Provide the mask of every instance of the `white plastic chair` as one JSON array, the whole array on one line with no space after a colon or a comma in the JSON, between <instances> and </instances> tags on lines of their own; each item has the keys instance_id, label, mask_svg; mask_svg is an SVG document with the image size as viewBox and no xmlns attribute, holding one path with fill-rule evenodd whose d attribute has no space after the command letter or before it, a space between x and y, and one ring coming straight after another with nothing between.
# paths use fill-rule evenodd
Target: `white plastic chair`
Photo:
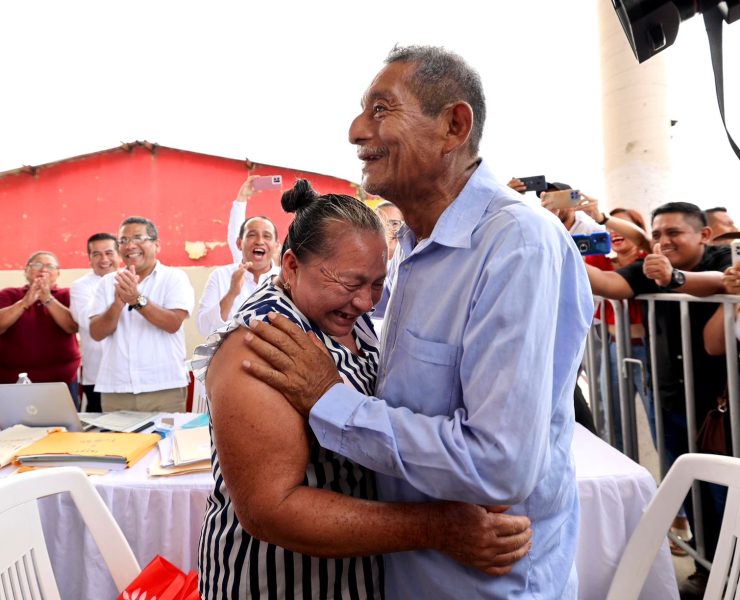
<instances>
[{"instance_id":1,"label":"white plastic chair","mask_svg":"<svg viewBox=\"0 0 740 600\"><path fill-rule=\"evenodd\" d=\"M37 499L50 495L69 492L86 525L98 547L120 593L139 573L141 569L120 528L83 471L76 467L60 467L10 476L0 481L0 600L22 600L31 599L58 600L60 596L51 565L42 529Z\"/></svg>"},{"instance_id":2,"label":"white plastic chair","mask_svg":"<svg viewBox=\"0 0 740 600\"><path fill-rule=\"evenodd\" d=\"M666 543L666 537L672 522L694 481L704 481L728 486L728 494L719 538L704 598L705 600L726 599L740 599L738 584L740 573L740 555L737 551L737 541L740 536L740 459L708 454L686 454L679 457L669 470L630 538L618 566L606 600L629 600L638 598L653 562L662 544Z\"/></svg>"}]
</instances>

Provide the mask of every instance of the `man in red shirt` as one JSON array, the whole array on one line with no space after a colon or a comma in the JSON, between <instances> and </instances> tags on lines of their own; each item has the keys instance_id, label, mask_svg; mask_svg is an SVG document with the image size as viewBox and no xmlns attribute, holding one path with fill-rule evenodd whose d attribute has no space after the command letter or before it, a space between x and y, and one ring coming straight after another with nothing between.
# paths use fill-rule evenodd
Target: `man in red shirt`
<instances>
[{"instance_id":1,"label":"man in red shirt","mask_svg":"<svg viewBox=\"0 0 740 600\"><path fill-rule=\"evenodd\" d=\"M80 352L76 336L77 326L69 310L70 297L68 288L58 288L56 284L59 274L58 260L52 252L38 251L31 255L26 264L25 273L27 284L22 287L0 289L0 383L15 383L19 372L27 372L32 382L46 382L63 381L69 386L72 396L79 408L77 373L80 361Z\"/></svg>"}]
</instances>

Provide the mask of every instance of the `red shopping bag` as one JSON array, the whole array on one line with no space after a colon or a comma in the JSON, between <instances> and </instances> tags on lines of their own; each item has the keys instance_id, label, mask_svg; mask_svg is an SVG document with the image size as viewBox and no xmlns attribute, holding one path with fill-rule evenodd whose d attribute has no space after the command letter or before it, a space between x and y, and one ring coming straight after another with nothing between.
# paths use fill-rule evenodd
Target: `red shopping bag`
<instances>
[{"instance_id":1,"label":"red shopping bag","mask_svg":"<svg viewBox=\"0 0 740 600\"><path fill-rule=\"evenodd\" d=\"M118 600L199 600L197 574L193 571L187 574L160 556L156 556L126 588L118 597Z\"/></svg>"}]
</instances>

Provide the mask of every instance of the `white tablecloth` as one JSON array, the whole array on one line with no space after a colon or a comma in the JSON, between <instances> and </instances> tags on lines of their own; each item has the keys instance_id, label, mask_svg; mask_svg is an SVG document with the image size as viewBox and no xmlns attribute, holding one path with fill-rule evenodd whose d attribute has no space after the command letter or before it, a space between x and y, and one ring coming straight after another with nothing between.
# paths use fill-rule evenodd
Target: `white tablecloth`
<instances>
[{"instance_id":1,"label":"white tablecloth","mask_svg":"<svg viewBox=\"0 0 740 600\"><path fill-rule=\"evenodd\" d=\"M655 484L649 472L577 425L573 444L581 505L581 531L577 560L581 600L603 600L625 544L655 490ZM142 567L158 553L185 571L197 569L197 544L207 497L213 485L210 473L164 478L148 478L146 466L159 458L155 449L131 469L92 478L93 483L121 527ZM63 599L68 600L116 598L115 588L106 568L70 499L66 496L45 499L42 503L42 512L50 554ZM642 596L645 600L678 598L675 576L667 544L659 554ZM8 474L7 468L0 471L0 476Z\"/></svg>"},{"instance_id":2,"label":"white tablecloth","mask_svg":"<svg viewBox=\"0 0 740 600\"><path fill-rule=\"evenodd\" d=\"M577 424L573 444L581 511L581 527L576 563L579 580L579 600L604 600L625 545L656 489L655 481L647 470ZM641 600L678 600L677 582L667 541L659 553L640 596Z\"/></svg>"}]
</instances>

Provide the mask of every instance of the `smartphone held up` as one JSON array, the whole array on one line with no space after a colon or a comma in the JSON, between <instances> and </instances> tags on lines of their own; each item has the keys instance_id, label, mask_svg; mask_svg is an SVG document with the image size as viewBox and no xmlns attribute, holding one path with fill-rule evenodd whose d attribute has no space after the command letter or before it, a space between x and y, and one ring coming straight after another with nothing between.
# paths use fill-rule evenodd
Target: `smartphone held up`
<instances>
[{"instance_id":1,"label":"smartphone held up","mask_svg":"<svg viewBox=\"0 0 740 600\"><path fill-rule=\"evenodd\" d=\"M740 265L740 239L734 239L730 244L731 251L732 265L734 267Z\"/></svg>"},{"instance_id":2,"label":"smartphone held up","mask_svg":"<svg viewBox=\"0 0 740 600\"><path fill-rule=\"evenodd\" d=\"M570 190L565 190L545 192L541 194L540 198L544 207L551 210L558 209L564 209L575 208L586 201L579 190Z\"/></svg>"},{"instance_id":3,"label":"smartphone held up","mask_svg":"<svg viewBox=\"0 0 740 600\"><path fill-rule=\"evenodd\" d=\"M547 188L547 184L546 179L544 175L537 175L539 176L517 177L517 178L526 188L525 192L544 192Z\"/></svg>"},{"instance_id":4,"label":"smartphone held up","mask_svg":"<svg viewBox=\"0 0 740 600\"><path fill-rule=\"evenodd\" d=\"M256 191L260 191L278 189L282 188L282 176L278 175L271 175L269 176L262 176L255 178L252 182L252 188Z\"/></svg>"}]
</instances>

